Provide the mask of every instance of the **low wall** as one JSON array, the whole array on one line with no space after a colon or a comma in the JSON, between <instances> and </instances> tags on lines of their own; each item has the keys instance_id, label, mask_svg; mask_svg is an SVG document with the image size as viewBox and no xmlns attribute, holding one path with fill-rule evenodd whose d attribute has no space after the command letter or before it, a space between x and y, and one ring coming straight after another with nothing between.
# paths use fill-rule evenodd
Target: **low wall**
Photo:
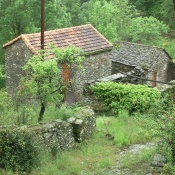
<instances>
[{"instance_id":1,"label":"low wall","mask_svg":"<svg viewBox=\"0 0 175 175\"><path fill-rule=\"evenodd\" d=\"M76 113L74 117L68 119L68 122L63 121L58 119L50 122L44 123L46 122L41 122L40 124L33 126L24 126L20 127L14 126L0 126L0 136L6 130L13 130L17 130L23 132L27 131L29 133L33 133L34 136L37 137L38 142L44 143L48 148L55 148L60 151L65 150L69 150L73 148L75 144L75 142L81 142L90 137L93 133L95 129L96 125L96 121L95 117L94 112L90 107L84 107Z\"/></svg>"},{"instance_id":2,"label":"low wall","mask_svg":"<svg viewBox=\"0 0 175 175\"><path fill-rule=\"evenodd\" d=\"M68 121L71 125L73 128L73 136L76 142L81 142L90 137L94 131L96 126L96 119L94 113L94 111L88 107L81 110L76 113L75 117L69 118Z\"/></svg>"}]
</instances>

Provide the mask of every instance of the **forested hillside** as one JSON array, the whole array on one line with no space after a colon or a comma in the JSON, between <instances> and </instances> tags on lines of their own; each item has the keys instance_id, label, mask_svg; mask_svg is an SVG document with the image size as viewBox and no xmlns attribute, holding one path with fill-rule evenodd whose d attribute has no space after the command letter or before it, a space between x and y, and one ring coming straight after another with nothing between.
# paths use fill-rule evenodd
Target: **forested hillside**
<instances>
[{"instance_id":1,"label":"forested hillside","mask_svg":"<svg viewBox=\"0 0 175 175\"><path fill-rule=\"evenodd\" d=\"M45 0L45 30L55 29L60 28L84 24L90 23L112 42L119 40L123 40L140 43L160 46L166 48L173 58L175 57L173 40L175 32L175 13L173 0L70 0ZM1 44L0 53L0 63L4 65L4 53L2 47L2 45L20 34L26 33L39 32L40 30L40 11L41 1L37 0L0 0L0 46Z\"/></svg>"}]
</instances>

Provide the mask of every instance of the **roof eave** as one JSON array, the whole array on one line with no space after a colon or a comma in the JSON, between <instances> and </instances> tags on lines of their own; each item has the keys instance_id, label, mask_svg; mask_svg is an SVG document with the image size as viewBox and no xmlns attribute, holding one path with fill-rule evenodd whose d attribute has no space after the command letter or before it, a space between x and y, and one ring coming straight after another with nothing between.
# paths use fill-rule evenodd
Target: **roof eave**
<instances>
[{"instance_id":1,"label":"roof eave","mask_svg":"<svg viewBox=\"0 0 175 175\"><path fill-rule=\"evenodd\" d=\"M101 52L104 52L112 50L113 46L112 46L108 48L105 48L97 50L86 52L85 51L85 55L90 55L97 54Z\"/></svg>"},{"instance_id":2,"label":"roof eave","mask_svg":"<svg viewBox=\"0 0 175 175\"><path fill-rule=\"evenodd\" d=\"M4 49L12 44L17 41L21 39L23 40L23 41L26 45L31 51L32 53L36 54L37 52L32 45L31 45L23 34L21 34L21 35L17 37L5 44L3 46Z\"/></svg>"}]
</instances>

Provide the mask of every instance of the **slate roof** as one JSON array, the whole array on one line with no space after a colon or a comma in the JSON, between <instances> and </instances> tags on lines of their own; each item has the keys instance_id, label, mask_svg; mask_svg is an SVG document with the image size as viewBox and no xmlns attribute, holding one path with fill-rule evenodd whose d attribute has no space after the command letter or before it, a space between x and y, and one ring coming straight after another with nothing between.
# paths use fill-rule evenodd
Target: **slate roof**
<instances>
[{"instance_id":1,"label":"slate roof","mask_svg":"<svg viewBox=\"0 0 175 175\"><path fill-rule=\"evenodd\" d=\"M85 53L90 53L97 52L105 50L109 50L112 49L112 44L94 28L91 24L87 24L87 25L78 26L74 27L60 29L48 31L45 31L45 48L52 42L55 46L60 48L68 46L70 44L72 44L83 49ZM31 51L35 53L40 49L40 47L41 33L34 33L32 34L23 34L19 36L11 41L3 45L4 48L12 44L17 41L17 40L22 39Z\"/></svg>"},{"instance_id":2,"label":"slate roof","mask_svg":"<svg viewBox=\"0 0 175 175\"><path fill-rule=\"evenodd\" d=\"M149 68L150 66L154 64L154 60L157 60L154 58L158 58L160 55L161 53L161 57L163 55L169 56L168 57L170 60L171 58L165 50L161 48L153 46L146 45L133 43L130 42L120 41L114 47L112 54L112 61L121 63L127 65L135 66L139 66L143 65Z\"/></svg>"}]
</instances>

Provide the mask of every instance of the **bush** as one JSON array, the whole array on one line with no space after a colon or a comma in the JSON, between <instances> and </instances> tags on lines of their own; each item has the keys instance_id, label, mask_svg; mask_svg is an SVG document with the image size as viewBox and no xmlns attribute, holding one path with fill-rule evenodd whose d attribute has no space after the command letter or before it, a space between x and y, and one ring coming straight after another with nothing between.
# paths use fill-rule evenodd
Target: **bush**
<instances>
[{"instance_id":1,"label":"bush","mask_svg":"<svg viewBox=\"0 0 175 175\"><path fill-rule=\"evenodd\" d=\"M112 114L118 114L118 111L122 110L126 110L130 113L137 112L145 112L152 108L154 108L156 104L157 104L159 100L161 95L159 91L155 89L149 88L148 86L144 85L138 85L124 84L118 83L109 82L105 83L98 83L90 87L91 91L95 94L96 98L101 101L104 105L105 106L105 110L109 112L112 112Z\"/></svg>"},{"instance_id":2,"label":"bush","mask_svg":"<svg viewBox=\"0 0 175 175\"><path fill-rule=\"evenodd\" d=\"M0 92L0 114L4 113L8 110L6 109L9 109L9 105L11 104L11 100L7 92L3 89L1 89Z\"/></svg>"},{"instance_id":3,"label":"bush","mask_svg":"<svg viewBox=\"0 0 175 175\"><path fill-rule=\"evenodd\" d=\"M0 167L11 170L14 172L17 172L21 174L30 173L31 173L32 169L37 166L40 161L39 160L38 148L34 144L34 138L31 133L24 129L22 130L13 129L9 130L4 129L6 130L1 131L0 136Z\"/></svg>"},{"instance_id":4,"label":"bush","mask_svg":"<svg viewBox=\"0 0 175 175\"><path fill-rule=\"evenodd\" d=\"M3 88L5 88L5 69L4 65L1 65L0 63L0 89Z\"/></svg>"}]
</instances>

